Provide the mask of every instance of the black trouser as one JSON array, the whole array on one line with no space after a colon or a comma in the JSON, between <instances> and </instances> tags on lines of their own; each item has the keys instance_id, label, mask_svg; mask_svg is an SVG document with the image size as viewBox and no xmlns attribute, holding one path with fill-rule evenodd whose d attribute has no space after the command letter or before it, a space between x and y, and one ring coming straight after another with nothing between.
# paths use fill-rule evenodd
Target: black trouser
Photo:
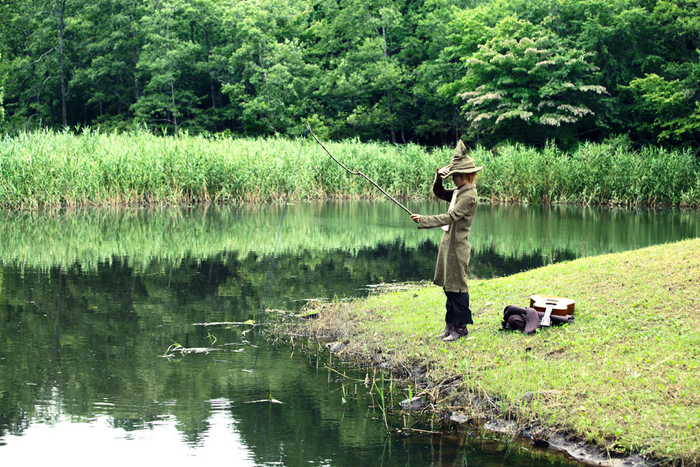
<instances>
[{"instance_id":1,"label":"black trouser","mask_svg":"<svg viewBox=\"0 0 700 467\"><path fill-rule=\"evenodd\" d=\"M456 328L462 328L469 324L473 324L472 315L469 305L469 293L467 292L461 293L444 291L447 298L446 303L446 310L445 320L446 324L451 325Z\"/></svg>"}]
</instances>

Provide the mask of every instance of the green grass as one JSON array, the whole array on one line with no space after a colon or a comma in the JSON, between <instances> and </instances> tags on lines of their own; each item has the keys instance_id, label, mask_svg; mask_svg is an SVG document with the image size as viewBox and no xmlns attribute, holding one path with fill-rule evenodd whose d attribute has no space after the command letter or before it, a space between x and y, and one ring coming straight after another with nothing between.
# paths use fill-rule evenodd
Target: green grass
<instances>
[{"instance_id":1,"label":"green grass","mask_svg":"<svg viewBox=\"0 0 700 467\"><path fill-rule=\"evenodd\" d=\"M65 206L173 205L216 202L221 203L264 202L285 198L291 182L291 198L297 200L360 198L378 199L385 197L363 178L345 173L311 138L292 140L282 138L252 139L205 138L201 136L158 137L146 132L106 134L87 129L80 134L44 132L23 133L0 138L0 208L19 209ZM563 153L551 145L541 150L506 144L494 152L479 147L471 153L477 163L485 167L479 180L480 196L490 200L541 203L700 206L700 172L697 155L690 150L668 150L650 147L636 152L620 141L600 144L584 144L573 153ZM387 144L345 141L336 143L325 142L326 147L349 168L359 170L382 186L390 195L400 198L424 199L431 197L431 186L436 168L450 163L452 148L430 150L414 144L395 146Z\"/></svg>"},{"instance_id":2,"label":"green grass","mask_svg":"<svg viewBox=\"0 0 700 467\"><path fill-rule=\"evenodd\" d=\"M350 341L346 354L355 354L357 361L387 358L397 368L427 365L432 385L423 394L440 401L443 408L479 412L472 404L474 394L488 395L499 415L514 418L520 426L541 426L551 431L564 431L616 453L639 452L661 462L690 465L700 463L700 239L621 253L581 259L558 264L504 278L472 281L470 287L475 323L468 338L449 344L432 337L444 328L444 295L439 287L425 285L402 292L380 295L348 304L325 304L317 320L312 320L312 334ZM576 322L569 326L544 330L534 335L499 331L504 306L511 304L527 306L530 294L566 296L576 300ZM456 376L461 383L446 394L437 394L439 384ZM539 395L531 401L522 398L528 391Z\"/></svg>"}]
</instances>

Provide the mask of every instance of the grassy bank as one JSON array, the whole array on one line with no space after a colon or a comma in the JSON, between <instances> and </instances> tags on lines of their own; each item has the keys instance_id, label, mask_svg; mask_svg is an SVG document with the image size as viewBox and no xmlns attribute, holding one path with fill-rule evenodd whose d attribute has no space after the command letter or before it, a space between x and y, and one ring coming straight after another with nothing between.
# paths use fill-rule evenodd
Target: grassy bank
<instances>
[{"instance_id":1,"label":"grassy bank","mask_svg":"<svg viewBox=\"0 0 700 467\"><path fill-rule=\"evenodd\" d=\"M207 202L231 203L269 201L283 197L291 186L291 198L301 200L336 198L383 198L382 194L362 178L349 175L329 158L312 139L238 139L191 137L158 137L148 133L106 134L87 130L81 134L40 132L3 137L0 141L0 208L33 209L49 206L174 205ZM569 154L550 146L542 150L507 144L493 151L478 148L471 154L484 169L479 180L480 195L491 200L539 203L559 203L700 206L700 172L697 156L691 151L671 151L655 148L633 151L627 144L613 143L588 144ZM432 181L436 168L449 163L452 148L430 150L414 144L398 146L347 141L326 144L329 150L351 169L358 169L377 182L393 196L417 199L430 197Z\"/></svg>"},{"instance_id":2,"label":"grassy bank","mask_svg":"<svg viewBox=\"0 0 700 467\"><path fill-rule=\"evenodd\" d=\"M443 329L444 301L441 289L431 285L378 296L348 304L325 304L317 320L309 320L307 332L320 337L349 343L342 353L355 356L355 361L388 361L393 368L427 367L430 385L422 394L449 411L455 408L477 415L484 410L473 405L475 394L488 401L496 415L516 419L519 426L540 426L547 432L567 432L615 453L639 452L657 461L679 465L698 465L700 459L700 239L634 251L575 260L503 278L471 281L470 288L475 319L469 338L448 344L432 337ZM531 335L499 331L503 308L509 304L527 305L530 294L566 296L576 300L576 323L567 327L553 328Z\"/></svg>"}]
</instances>

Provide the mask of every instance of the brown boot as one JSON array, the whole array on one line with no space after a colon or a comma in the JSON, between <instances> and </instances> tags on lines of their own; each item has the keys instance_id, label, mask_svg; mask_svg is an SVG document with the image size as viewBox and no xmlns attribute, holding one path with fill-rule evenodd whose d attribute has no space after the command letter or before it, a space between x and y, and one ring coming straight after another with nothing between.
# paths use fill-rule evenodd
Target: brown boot
<instances>
[{"instance_id":1,"label":"brown boot","mask_svg":"<svg viewBox=\"0 0 700 467\"><path fill-rule=\"evenodd\" d=\"M449 335L444 338L443 337L443 341L448 342L450 342L458 339L467 335L468 335L468 332L465 325L462 327L453 327Z\"/></svg>"},{"instance_id":2,"label":"brown boot","mask_svg":"<svg viewBox=\"0 0 700 467\"><path fill-rule=\"evenodd\" d=\"M438 338L445 338L448 336L449 336L453 329L453 326L449 324L446 324L445 327L444 331L436 336Z\"/></svg>"}]
</instances>

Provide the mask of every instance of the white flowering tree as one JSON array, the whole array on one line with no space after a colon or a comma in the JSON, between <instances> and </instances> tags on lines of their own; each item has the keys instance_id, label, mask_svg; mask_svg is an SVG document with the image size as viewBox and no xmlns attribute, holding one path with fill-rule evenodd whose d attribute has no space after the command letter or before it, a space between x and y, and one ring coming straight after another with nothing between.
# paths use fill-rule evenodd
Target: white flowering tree
<instances>
[{"instance_id":1,"label":"white flowering tree","mask_svg":"<svg viewBox=\"0 0 700 467\"><path fill-rule=\"evenodd\" d=\"M595 131L597 124L595 114L607 92L600 82L600 72L592 63L592 56L574 48L567 48L557 36L523 21L510 17L498 23L496 34L479 47L475 53L463 59L467 68L466 74L456 84L457 94L462 100L462 108L469 125L469 134L474 139L495 143L504 139L534 144L544 144L548 139L566 143L588 131Z\"/></svg>"}]
</instances>

